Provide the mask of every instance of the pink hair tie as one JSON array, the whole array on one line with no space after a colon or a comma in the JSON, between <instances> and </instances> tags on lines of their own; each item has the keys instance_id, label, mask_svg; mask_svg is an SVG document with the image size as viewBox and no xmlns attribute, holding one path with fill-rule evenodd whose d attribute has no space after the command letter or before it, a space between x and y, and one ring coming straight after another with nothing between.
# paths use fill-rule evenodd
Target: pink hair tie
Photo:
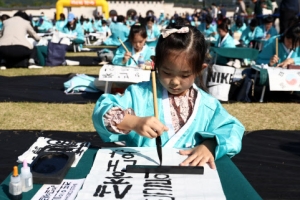
<instances>
[{"instance_id":1,"label":"pink hair tie","mask_svg":"<svg viewBox=\"0 0 300 200\"><path fill-rule=\"evenodd\" d=\"M189 28L187 27L183 27L180 29L174 29L176 28L172 29L166 29L162 30L162 34L161 32L163 38L165 38L174 33L187 33L189 32Z\"/></svg>"}]
</instances>

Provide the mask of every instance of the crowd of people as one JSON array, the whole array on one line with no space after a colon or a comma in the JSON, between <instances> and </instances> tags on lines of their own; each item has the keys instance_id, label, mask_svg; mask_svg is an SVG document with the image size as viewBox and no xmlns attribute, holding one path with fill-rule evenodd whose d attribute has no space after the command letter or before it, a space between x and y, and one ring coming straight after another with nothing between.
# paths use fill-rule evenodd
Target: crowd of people
<instances>
[{"instance_id":1,"label":"crowd of people","mask_svg":"<svg viewBox=\"0 0 300 200\"><path fill-rule=\"evenodd\" d=\"M145 16L132 12L125 16L113 14L107 20L99 13L92 18L80 17L76 16L72 13L65 14L61 13L60 18L54 21L49 19L42 12L39 18L29 16L23 11L18 11L14 16L2 15L0 26L2 36L0 40L0 48L1 68L4 69L4 66L14 66L27 59L30 66L34 67L41 63L37 57L38 49L27 41L24 36L29 35L38 41L41 38L35 33L46 33L61 32L70 36L73 44L82 46L86 41L85 39L89 34L96 33L101 33L106 36L93 43L96 45L108 45L119 46L112 61L112 64L130 66L136 65L139 58L146 60L150 59L150 56L155 54L155 48L162 31L171 24L178 23L194 27L202 33L210 45L217 47L226 47L230 48L245 47L258 48L261 52L257 61L258 64L269 64L282 63L279 65L285 67L289 64L299 64L297 59L299 52L298 43L294 43L298 40L297 30L298 24L298 10L288 17L283 14L292 7L283 0L279 8L275 1L265 0L252 0L254 9L250 9L249 5L242 0L239 0L233 17L228 18L226 7L222 5L217 6L213 3L210 7L195 10L193 14L176 12L171 16L162 10L157 17L152 11L147 12ZM274 55L270 55L269 47L273 49L275 38L279 37L279 53L274 59ZM280 13L280 36L274 25L274 20L279 17L277 13ZM226 66L227 60L219 56L217 62ZM269 15L263 15L264 10L270 10ZM291 26L293 30L287 31ZM125 43L125 48L120 43ZM284 62L288 58L289 62ZM286 43L292 43L290 46Z\"/></svg>"}]
</instances>

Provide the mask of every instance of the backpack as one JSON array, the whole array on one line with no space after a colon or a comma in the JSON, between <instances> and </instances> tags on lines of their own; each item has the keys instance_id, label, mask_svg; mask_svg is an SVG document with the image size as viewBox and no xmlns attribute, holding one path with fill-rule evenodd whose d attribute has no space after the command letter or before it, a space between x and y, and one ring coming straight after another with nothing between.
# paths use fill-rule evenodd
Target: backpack
<instances>
[{"instance_id":1,"label":"backpack","mask_svg":"<svg viewBox=\"0 0 300 200\"><path fill-rule=\"evenodd\" d=\"M98 57L102 63L104 60L104 62L108 62L111 63L113 59L114 55L113 51L112 51L108 49L103 49L97 52Z\"/></svg>"}]
</instances>

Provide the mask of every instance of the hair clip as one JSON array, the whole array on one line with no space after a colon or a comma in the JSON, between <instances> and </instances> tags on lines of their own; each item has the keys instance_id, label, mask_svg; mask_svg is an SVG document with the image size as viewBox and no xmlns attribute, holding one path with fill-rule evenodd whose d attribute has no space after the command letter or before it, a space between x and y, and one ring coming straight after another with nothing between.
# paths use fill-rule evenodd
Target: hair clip
<instances>
[{"instance_id":1,"label":"hair clip","mask_svg":"<svg viewBox=\"0 0 300 200\"><path fill-rule=\"evenodd\" d=\"M162 33L161 34L163 38L165 38L174 33L187 33L189 32L189 28L187 27L183 27L179 29L166 29L162 30Z\"/></svg>"},{"instance_id":2,"label":"hair clip","mask_svg":"<svg viewBox=\"0 0 300 200\"><path fill-rule=\"evenodd\" d=\"M140 23L136 23L133 25L137 26L141 26L141 24Z\"/></svg>"}]
</instances>

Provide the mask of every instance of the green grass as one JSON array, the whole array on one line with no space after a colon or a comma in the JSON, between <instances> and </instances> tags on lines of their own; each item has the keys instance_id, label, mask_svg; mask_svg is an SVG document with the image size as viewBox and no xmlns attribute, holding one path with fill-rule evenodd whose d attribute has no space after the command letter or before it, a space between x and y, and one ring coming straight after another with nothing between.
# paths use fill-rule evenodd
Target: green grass
<instances>
[{"instance_id":1,"label":"green grass","mask_svg":"<svg viewBox=\"0 0 300 200\"><path fill-rule=\"evenodd\" d=\"M1 113L0 114L0 126L2 130L15 129L42 130L82 131L94 131L91 118L94 104L58 104L38 103L18 102L20 103L4 102L0 104ZM247 131L267 129L294 130L300 130L300 125L299 121L300 117L300 108L299 104L293 103L233 103L231 104L223 104L227 111L241 121L245 126ZM99 73L100 67L70 67L54 67L52 68L46 67L42 69L8 69L0 72L0 76L19 76L57 74L81 73L97 75ZM5 87L3 84L1 87Z\"/></svg>"}]
</instances>

